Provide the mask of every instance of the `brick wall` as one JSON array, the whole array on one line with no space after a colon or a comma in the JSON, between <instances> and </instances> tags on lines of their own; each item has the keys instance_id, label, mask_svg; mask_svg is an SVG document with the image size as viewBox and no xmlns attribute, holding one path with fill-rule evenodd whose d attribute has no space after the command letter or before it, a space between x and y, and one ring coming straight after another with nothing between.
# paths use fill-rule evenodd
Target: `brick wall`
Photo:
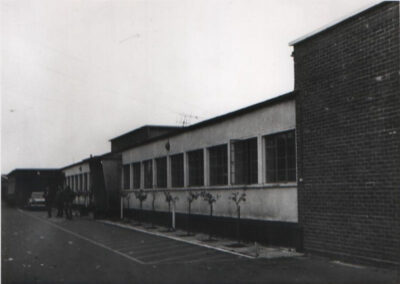
<instances>
[{"instance_id":1,"label":"brick wall","mask_svg":"<svg viewBox=\"0 0 400 284\"><path fill-rule=\"evenodd\" d=\"M304 247L306 251L323 252L363 260L376 260L380 262L400 262L400 113L399 2L384 2L316 35L295 44L293 57L295 62L295 88L298 92L297 101L298 180L299 222L303 229Z\"/></svg>"}]
</instances>

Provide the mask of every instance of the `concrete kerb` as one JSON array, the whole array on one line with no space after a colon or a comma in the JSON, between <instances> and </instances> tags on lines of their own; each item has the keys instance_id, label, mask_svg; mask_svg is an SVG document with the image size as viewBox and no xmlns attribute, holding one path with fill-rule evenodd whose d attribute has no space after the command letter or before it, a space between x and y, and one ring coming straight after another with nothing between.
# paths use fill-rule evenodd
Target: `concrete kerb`
<instances>
[{"instance_id":1,"label":"concrete kerb","mask_svg":"<svg viewBox=\"0 0 400 284\"><path fill-rule=\"evenodd\" d=\"M201 243L183 239L178 237L168 235L157 232L153 232L145 230L131 226L119 223L106 220L96 220L99 222L106 224L115 226L140 232L147 234L165 238L194 245L202 247L219 251L246 258L251 259L256 259L258 258L252 256L236 252L230 250Z\"/></svg>"}]
</instances>

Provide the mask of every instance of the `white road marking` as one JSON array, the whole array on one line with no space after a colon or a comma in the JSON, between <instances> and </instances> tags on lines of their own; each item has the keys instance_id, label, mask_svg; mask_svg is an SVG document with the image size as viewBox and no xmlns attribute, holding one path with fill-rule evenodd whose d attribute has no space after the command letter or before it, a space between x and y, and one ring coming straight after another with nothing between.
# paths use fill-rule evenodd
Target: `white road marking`
<instances>
[{"instance_id":1,"label":"white road marking","mask_svg":"<svg viewBox=\"0 0 400 284\"><path fill-rule=\"evenodd\" d=\"M186 251L187 249L192 250L198 250L198 248L194 247L190 247L186 245L183 245L179 246L173 246L173 247L172 251L171 249L155 251L154 250L150 251L145 251L138 254L134 250L133 253L135 253L136 257L143 258L158 256L164 255L167 254L179 254L179 252ZM182 247L185 246L185 248ZM178 249L178 251L175 250Z\"/></svg>"},{"instance_id":2,"label":"white road marking","mask_svg":"<svg viewBox=\"0 0 400 284\"><path fill-rule=\"evenodd\" d=\"M27 213L19 209L18 209L21 213L28 216L38 220L56 228L60 230L70 234L76 237L86 241L97 246L115 253L137 263L142 264L146 264L145 262L141 261L140 260L125 254L113 249L98 242L85 237L81 235L64 228L48 221L44 220L41 218Z\"/></svg>"},{"instance_id":3,"label":"white road marking","mask_svg":"<svg viewBox=\"0 0 400 284\"><path fill-rule=\"evenodd\" d=\"M219 254L213 254L215 255L210 255L200 258L186 260L182 260L187 257L179 257L181 258L173 261L169 260L168 263L183 263L181 262L188 263L197 263L206 261L207 263L216 262L221 262L236 261L237 259L228 258L228 256L227 255ZM165 261L161 261L159 262L163 262ZM197 255L200 256L202 255Z\"/></svg>"},{"instance_id":4,"label":"white road marking","mask_svg":"<svg viewBox=\"0 0 400 284\"><path fill-rule=\"evenodd\" d=\"M139 255L154 254L154 252L159 253L162 251L167 253L173 251L178 248L181 247L188 246L184 244L174 244L172 245L168 245L168 247L164 248L150 248L148 247L143 249L129 250L127 251L131 251L136 254L134 255ZM169 248L173 248L172 250Z\"/></svg>"},{"instance_id":5,"label":"white road marking","mask_svg":"<svg viewBox=\"0 0 400 284\"><path fill-rule=\"evenodd\" d=\"M135 246L132 246L134 245L127 247L119 248L116 250L123 251L132 250L136 249L141 250L146 250L151 249L149 250L156 248L161 248L164 246L166 246L166 240L162 240L162 242L159 242L154 245L150 244L139 244ZM168 245L169 248L172 245Z\"/></svg>"},{"instance_id":6,"label":"white road marking","mask_svg":"<svg viewBox=\"0 0 400 284\"><path fill-rule=\"evenodd\" d=\"M140 232L147 234L154 235L160 237L176 240L177 241L186 243L194 245L211 249L242 257L252 259L256 259L255 257L240 253L236 252L235 252L221 248L215 247L205 244L198 243L193 241L187 240L182 239L177 237L165 235L160 233L152 232L140 229L125 225L116 223L114 222L104 220L100 220L97 222L101 222L105 224L109 224L110 225L128 229Z\"/></svg>"},{"instance_id":7,"label":"white road marking","mask_svg":"<svg viewBox=\"0 0 400 284\"><path fill-rule=\"evenodd\" d=\"M178 261L179 259L183 259L188 257L189 256L199 256L203 255L207 253L207 251L200 251L196 253L192 252L190 252L183 254L176 255L171 257L166 257L168 258L161 259L151 262L146 262L149 264L154 264L171 261L171 260L175 260ZM144 258L146 258L145 256Z\"/></svg>"},{"instance_id":8,"label":"white road marking","mask_svg":"<svg viewBox=\"0 0 400 284\"><path fill-rule=\"evenodd\" d=\"M335 261L331 261L331 262L339 265L346 266L359 269L364 269L367 267L360 265L352 264L336 260Z\"/></svg>"},{"instance_id":9,"label":"white road marking","mask_svg":"<svg viewBox=\"0 0 400 284\"><path fill-rule=\"evenodd\" d=\"M165 245L165 240L161 240L153 243L148 242L137 244L132 243L127 243L123 246L117 248L115 249L120 251L129 249L138 248L148 247L152 246L153 247L161 245L159 244Z\"/></svg>"}]
</instances>

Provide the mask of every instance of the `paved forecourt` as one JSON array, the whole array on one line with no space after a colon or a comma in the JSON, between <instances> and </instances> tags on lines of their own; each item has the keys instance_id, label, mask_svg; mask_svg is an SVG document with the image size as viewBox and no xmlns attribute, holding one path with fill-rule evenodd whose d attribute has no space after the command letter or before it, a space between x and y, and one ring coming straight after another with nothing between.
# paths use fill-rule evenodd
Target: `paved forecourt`
<instances>
[{"instance_id":1,"label":"paved forecourt","mask_svg":"<svg viewBox=\"0 0 400 284\"><path fill-rule=\"evenodd\" d=\"M290 257L275 259L252 259L179 241L115 226L85 218L76 218L72 221L56 218L47 219L46 212L25 211L2 206L2 283L152 283L320 283L400 283L397 272L365 267L350 266L314 257Z\"/></svg>"},{"instance_id":2,"label":"paved forecourt","mask_svg":"<svg viewBox=\"0 0 400 284\"><path fill-rule=\"evenodd\" d=\"M243 257L236 255L208 248L155 235L148 234L138 231L123 228L99 222L95 222L87 218L77 218L71 221L68 221L62 218L47 218L44 212L21 211L21 213L45 223L58 229L79 238L120 255L137 263L144 265L166 263L174 263L219 262L234 261Z\"/></svg>"}]
</instances>

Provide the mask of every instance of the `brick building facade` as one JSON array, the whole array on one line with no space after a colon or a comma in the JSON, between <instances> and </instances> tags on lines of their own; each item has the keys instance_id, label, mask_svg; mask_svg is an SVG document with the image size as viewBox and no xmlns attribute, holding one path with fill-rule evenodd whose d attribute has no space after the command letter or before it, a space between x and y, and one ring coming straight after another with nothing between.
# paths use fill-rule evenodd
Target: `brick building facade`
<instances>
[{"instance_id":1,"label":"brick building facade","mask_svg":"<svg viewBox=\"0 0 400 284\"><path fill-rule=\"evenodd\" d=\"M338 255L352 259L396 263L400 263L400 108L399 77L400 73L399 42L399 2L383 2L337 24L292 43L294 48L296 103L296 117L298 164L298 193L299 223L303 229L304 250Z\"/></svg>"}]
</instances>

